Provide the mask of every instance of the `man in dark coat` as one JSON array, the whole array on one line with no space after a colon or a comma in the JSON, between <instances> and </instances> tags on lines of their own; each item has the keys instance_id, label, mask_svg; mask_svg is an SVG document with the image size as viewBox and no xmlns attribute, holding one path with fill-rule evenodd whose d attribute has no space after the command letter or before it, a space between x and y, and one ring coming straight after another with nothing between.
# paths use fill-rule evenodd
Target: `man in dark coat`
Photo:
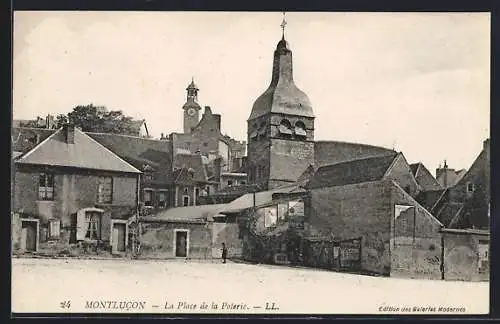
<instances>
[{"instance_id":1,"label":"man in dark coat","mask_svg":"<svg viewBox=\"0 0 500 324\"><path fill-rule=\"evenodd\" d=\"M224 242L223 244L222 242L222 257L223 263L226 263L227 253L227 249Z\"/></svg>"}]
</instances>

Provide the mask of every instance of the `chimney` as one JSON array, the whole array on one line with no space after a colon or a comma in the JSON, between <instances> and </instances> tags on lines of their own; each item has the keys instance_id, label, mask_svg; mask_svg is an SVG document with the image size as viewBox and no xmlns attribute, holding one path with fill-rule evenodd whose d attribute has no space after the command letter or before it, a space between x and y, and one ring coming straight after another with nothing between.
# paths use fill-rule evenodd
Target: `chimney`
<instances>
[{"instance_id":1,"label":"chimney","mask_svg":"<svg viewBox=\"0 0 500 324\"><path fill-rule=\"evenodd\" d=\"M216 182L220 182L222 165L222 159L221 157L217 157L214 161L214 179Z\"/></svg>"},{"instance_id":2,"label":"chimney","mask_svg":"<svg viewBox=\"0 0 500 324\"><path fill-rule=\"evenodd\" d=\"M489 138L484 141L483 142L483 150L487 151L488 150L490 149L490 140Z\"/></svg>"},{"instance_id":3,"label":"chimney","mask_svg":"<svg viewBox=\"0 0 500 324\"><path fill-rule=\"evenodd\" d=\"M63 131L65 136L65 140L67 144L74 144L75 130L75 129L74 125L69 124L65 124L63 127Z\"/></svg>"}]
</instances>

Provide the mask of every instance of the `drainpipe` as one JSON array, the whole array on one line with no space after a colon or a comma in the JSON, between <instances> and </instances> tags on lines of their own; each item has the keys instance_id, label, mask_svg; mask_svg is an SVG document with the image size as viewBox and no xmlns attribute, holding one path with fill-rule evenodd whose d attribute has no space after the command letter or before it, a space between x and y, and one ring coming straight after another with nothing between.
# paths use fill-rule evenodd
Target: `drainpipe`
<instances>
[{"instance_id":1,"label":"drainpipe","mask_svg":"<svg viewBox=\"0 0 500 324\"><path fill-rule=\"evenodd\" d=\"M444 248L445 250L444 243L445 243L444 239L444 235L445 234L441 233L441 262L440 266L441 274L441 280L444 280L445 278L444 260Z\"/></svg>"}]
</instances>

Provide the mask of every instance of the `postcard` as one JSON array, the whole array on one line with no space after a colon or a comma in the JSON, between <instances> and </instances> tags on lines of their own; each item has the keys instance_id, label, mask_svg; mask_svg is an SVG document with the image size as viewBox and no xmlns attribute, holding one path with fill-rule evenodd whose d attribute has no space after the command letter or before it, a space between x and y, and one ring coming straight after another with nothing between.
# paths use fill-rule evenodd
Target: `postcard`
<instances>
[{"instance_id":1,"label":"postcard","mask_svg":"<svg viewBox=\"0 0 500 324\"><path fill-rule=\"evenodd\" d=\"M490 13L294 12L14 11L11 204L12 262L12 313L103 314L278 314L465 315L489 313L490 244Z\"/></svg>"}]
</instances>

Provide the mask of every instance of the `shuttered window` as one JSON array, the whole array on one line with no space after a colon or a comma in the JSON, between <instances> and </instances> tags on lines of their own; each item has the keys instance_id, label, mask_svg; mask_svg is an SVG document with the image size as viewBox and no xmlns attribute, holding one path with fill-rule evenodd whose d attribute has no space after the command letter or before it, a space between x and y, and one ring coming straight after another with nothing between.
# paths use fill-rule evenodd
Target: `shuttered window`
<instances>
[{"instance_id":1,"label":"shuttered window","mask_svg":"<svg viewBox=\"0 0 500 324\"><path fill-rule=\"evenodd\" d=\"M98 189L98 203L112 203L113 189L113 181L112 177L101 177L99 178Z\"/></svg>"}]
</instances>

